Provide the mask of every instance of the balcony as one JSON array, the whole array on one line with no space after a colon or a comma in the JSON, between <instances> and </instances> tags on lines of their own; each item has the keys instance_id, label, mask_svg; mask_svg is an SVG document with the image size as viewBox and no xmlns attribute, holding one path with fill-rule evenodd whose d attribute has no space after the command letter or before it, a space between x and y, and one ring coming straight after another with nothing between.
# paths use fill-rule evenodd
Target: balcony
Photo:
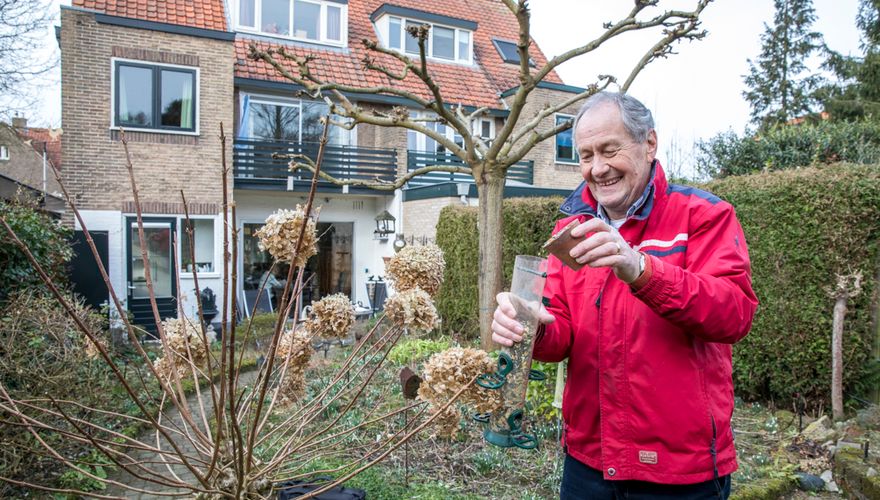
<instances>
[{"instance_id":1,"label":"balcony","mask_svg":"<svg viewBox=\"0 0 880 500\"><path fill-rule=\"evenodd\" d=\"M407 171L410 172L428 166L467 166L462 160L452 154L407 150ZM409 181L408 186L414 187L428 186L443 183L473 183L473 178L468 174L437 171L418 176ZM533 160L519 162L510 167L507 173L507 181L514 181L529 185L533 185L534 173Z\"/></svg>"},{"instance_id":2,"label":"balcony","mask_svg":"<svg viewBox=\"0 0 880 500\"><path fill-rule=\"evenodd\" d=\"M301 154L316 161L319 144L246 138L234 140L232 164L235 186L239 188L306 190L312 177L311 172L304 170L293 173L288 170L289 160L272 158L272 154ZM359 147L328 144L325 149L322 171L340 180L357 180L393 182L396 176L397 164L397 154L394 149ZM326 181L319 181L319 191L341 191L341 188ZM349 192L377 193L369 189L352 187Z\"/></svg>"}]
</instances>

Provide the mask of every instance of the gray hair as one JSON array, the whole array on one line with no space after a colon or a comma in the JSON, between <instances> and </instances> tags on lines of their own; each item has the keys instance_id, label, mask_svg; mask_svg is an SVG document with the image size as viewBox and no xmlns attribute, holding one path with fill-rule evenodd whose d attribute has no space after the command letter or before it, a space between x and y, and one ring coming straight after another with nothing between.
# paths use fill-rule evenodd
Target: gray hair
<instances>
[{"instance_id":1,"label":"gray hair","mask_svg":"<svg viewBox=\"0 0 880 500\"><path fill-rule=\"evenodd\" d=\"M623 93L615 92L601 91L589 97L584 103L577 114L573 124L573 140L576 136L575 131L581 118L589 111L602 104L609 103L615 104L618 108L625 128L632 139L638 142L644 142L654 127L654 122L652 114L640 101L633 97Z\"/></svg>"}]
</instances>

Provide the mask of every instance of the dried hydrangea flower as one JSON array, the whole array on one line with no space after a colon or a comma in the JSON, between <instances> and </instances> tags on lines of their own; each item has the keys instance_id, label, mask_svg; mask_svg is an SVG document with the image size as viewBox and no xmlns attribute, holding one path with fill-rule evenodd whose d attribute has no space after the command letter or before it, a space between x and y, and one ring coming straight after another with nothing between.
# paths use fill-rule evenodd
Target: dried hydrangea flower
<instances>
[{"instance_id":1,"label":"dried hydrangea flower","mask_svg":"<svg viewBox=\"0 0 880 500\"><path fill-rule=\"evenodd\" d=\"M276 260L284 262L293 262L294 266L299 267L303 266L309 258L317 253L317 239L315 217L305 217L304 207L298 204L295 210L281 209L270 215L266 220L266 224L254 233L259 239L259 246L261 250L268 251ZM296 244L304 221L307 223L299 253L295 255L296 251ZM319 210L314 210L316 217Z\"/></svg>"},{"instance_id":2,"label":"dried hydrangea flower","mask_svg":"<svg viewBox=\"0 0 880 500\"><path fill-rule=\"evenodd\" d=\"M417 246L407 246L390 259L386 267L386 274L393 283L396 290L400 292L416 288L420 288L433 296L438 292L443 280L445 265L442 249L433 244Z\"/></svg>"},{"instance_id":3,"label":"dried hydrangea flower","mask_svg":"<svg viewBox=\"0 0 880 500\"><path fill-rule=\"evenodd\" d=\"M289 357L289 366L297 365L304 366L308 364L312 354L311 337L307 331L300 329L295 331L291 330L283 333L276 350L275 356L283 363Z\"/></svg>"},{"instance_id":4,"label":"dried hydrangea flower","mask_svg":"<svg viewBox=\"0 0 880 500\"><path fill-rule=\"evenodd\" d=\"M163 378L171 380L175 369L180 377L191 375L191 369L190 362L199 367L204 365L207 360L207 347L202 339L200 327L189 318L168 318L162 322L166 345L171 352L170 356L163 356L154 361L154 366Z\"/></svg>"},{"instance_id":5,"label":"dried hydrangea flower","mask_svg":"<svg viewBox=\"0 0 880 500\"><path fill-rule=\"evenodd\" d=\"M459 428L461 417L460 413L454 405L450 405L435 418L431 424L433 430L432 435L437 437L450 439L454 438ZM439 408L443 406L437 406L434 408Z\"/></svg>"},{"instance_id":6,"label":"dried hydrangea flower","mask_svg":"<svg viewBox=\"0 0 880 500\"><path fill-rule=\"evenodd\" d=\"M100 350L97 345L90 340L85 338L84 343L84 352L86 357L90 360L95 360L101 358ZM104 349L108 351L108 344L106 340L102 338L98 337L97 340Z\"/></svg>"},{"instance_id":7,"label":"dried hydrangea flower","mask_svg":"<svg viewBox=\"0 0 880 500\"><path fill-rule=\"evenodd\" d=\"M419 399L429 402L434 408L439 408L449 400L465 385L478 375L494 371L495 363L487 353L480 349L454 347L432 355L423 367L422 374L423 379L418 392ZM474 383L459 396L458 402L471 407L477 413L490 413L499 410L503 404L500 392L483 388ZM448 425L448 419L440 424Z\"/></svg>"},{"instance_id":8,"label":"dried hydrangea flower","mask_svg":"<svg viewBox=\"0 0 880 500\"><path fill-rule=\"evenodd\" d=\"M397 326L422 331L429 331L435 328L440 321L434 304L429 294L420 288L415 288L400 292L386 301L384 306L387 317Z\"/></svg>"},{"instance_id":9,"label":"dried hydrangea flower","mask_svg":"<svg viewBox=\"0 0 880 500\"><path fill-rule=\"evenodd\" d=\"M287 331L282 336L276 351L276 356L280 363L288 362L284 372L284 378L279 381L279 388L282 404L292 403L303 397L305 390L305 370L311 358L313 351L311 344L311 335L306 331L301 329L294 331Z\"/></svg>"},{"instance_id":10,"label":"dried hydrangea flower","mask_svg":"<svg viewBox=\"0 0 880 500\"><path fill-rule=\"evenodd\" d=\"M305 323L306 328L312 336L325 339L341 339L347 337L355 320L355 312L348 295L337 293L323 298L317 302L313 302L311 316Z\"/></svg>"}]
</instances>

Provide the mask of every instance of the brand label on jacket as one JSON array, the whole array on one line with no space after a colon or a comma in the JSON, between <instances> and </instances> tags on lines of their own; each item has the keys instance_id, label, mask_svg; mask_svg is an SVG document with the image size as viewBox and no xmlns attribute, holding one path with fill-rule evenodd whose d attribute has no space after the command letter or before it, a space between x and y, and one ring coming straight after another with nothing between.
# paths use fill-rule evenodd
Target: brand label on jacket
<instances>
[{"instance_id":1,"label":"brand label on jacket","mask_svg":"<svg viewBox=\"0 0 880 500\"><path fill-rule=\"evenodd\" d=\"M658 457L657 452L651 451L639 450L639 462L647 464L658 464Z\"/></svg>"}]
</instances>

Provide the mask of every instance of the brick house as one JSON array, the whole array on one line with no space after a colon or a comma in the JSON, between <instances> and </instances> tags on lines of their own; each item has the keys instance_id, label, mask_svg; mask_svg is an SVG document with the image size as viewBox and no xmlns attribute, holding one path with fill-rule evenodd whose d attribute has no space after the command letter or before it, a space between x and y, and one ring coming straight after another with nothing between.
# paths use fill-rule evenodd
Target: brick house
<instances>
[{"instance_id":1,"label":"brick house","mask_svg":"<svg viewBox=\"0 0 880 500\"><path fill-rule=\"evenodd\" d=\"M230 192L235 203L240 240L238 267L242 299L250 299L267 265L269 256L259 251L253 233L271 212L305 201L310 176L290 174L284 161L271 158L272 152L314 152L321 129L318 119L330 109L325 103L300 97L295 86L264 63L247 58L250 43L318 56L312 68L322 78L356 86L390 84L386 76L363 69L364 37L405 53L413 52L413 40L405 32L407 24L431 24L428 54L433 75L449 100L465 106L489 108L488 114L474 124L474 134L491 138L506 116L506 101L517 86L516 23L501 3L488 0L392 0L75 0L61 11L62 103L64 177L90 229L106 235L110 276L116 290L128 290L128 307L141 322L149 323L140 249L132 228L134 208L120 137L125 128L147 226L152 272L164 317L175 315L178 280L185 314L195 314L192 268L198 269L200 286L219 291L222 241L220 123L228 137L226 155L231 164ZM418 177L396 193L320 183L316 203L322 207L318 232L323 233L319 253L307 266L314 275L305 300L340 291L367 305L367 279L383 273L383 257L393 254L394 234L432 238L440 208L451 203L476 203L476 191L468 176L436 174ZM388 179L424 165L458 162L432 139L416 132L360 124L351 131L333 127L323 169L339 177ZM507 196L528 196L566 193L580 183L569 132L538 145L511 173ZM548 102L556 102L582 90L565 85L554 72L533 94L525 113L533 113ZM423 112L396 96L362 94L348 96L363 108L384 110L407 105L413 114ZM195 229L195 263L181 230L184 212L179 190L185 191ZM386 214L394 218L394 233L378 231L376 219ZM428 93L412 78L394 83L422 96ZM182 240L182 258L171 255L171 239ZM540 127L549 128L575 111L548 118ZM437 130L452 140L460 140L451 128L437 123ZM530 52L538 65L546 58L536 46Z\"/></svg>"},{"instance_id":2,"label":"brick house","mask_svg":"<svg viewBox=\"0 0 880 500\"><path fill-rule=\"evenodd\" d=\"M61 197L60 188L53 172L53 167L61 168L61 129L52 129L28 127L27 118L15 117L10 124L0 122L0 199L12 200L25 198L32 201L49 213L60 214L64 212L65 204Z\"/></svg>"}]
</instances>

